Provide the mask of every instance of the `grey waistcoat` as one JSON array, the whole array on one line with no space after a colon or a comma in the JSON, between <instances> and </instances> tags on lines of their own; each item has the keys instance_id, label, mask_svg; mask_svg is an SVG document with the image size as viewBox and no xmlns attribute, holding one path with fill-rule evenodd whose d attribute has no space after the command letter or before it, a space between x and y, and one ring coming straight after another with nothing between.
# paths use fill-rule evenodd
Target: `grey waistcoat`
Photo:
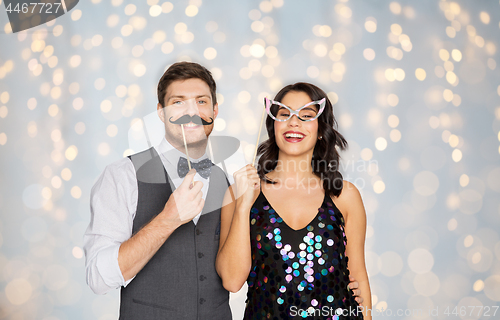
<instances>
[{"instance_id":1,"label":"grey waistcoat","mask_svg":"<svg viewBox=\"0 0 500 320\"><path fill-rule=\"evenodd\" d=\"M211 172L208 192L203 211L196 225L191 221L176 229L152 258L127 286L121 288L120 320L155 320L162 319L211 320L215 319L232 320L229 304L229 293L222 287L222 282L215 269L215 260L219 244L220 222L220 210L224 194L228 186L228 181L222 170L214 165ZM138 198L137 211L133 223L133 235L162 211L174 188L154 147L145 151L129 156L135 167L138 186Z\"/></svg>"}]
</instances>

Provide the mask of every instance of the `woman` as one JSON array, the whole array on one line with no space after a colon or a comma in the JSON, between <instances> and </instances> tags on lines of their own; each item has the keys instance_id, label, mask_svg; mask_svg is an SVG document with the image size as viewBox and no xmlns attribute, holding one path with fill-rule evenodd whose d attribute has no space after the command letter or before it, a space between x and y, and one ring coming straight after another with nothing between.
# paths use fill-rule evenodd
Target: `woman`
<instances>
[{"instance_id":1,"label":"woman","mask_svg":"<svg viewBox=\"0 0 500 320\"><path fill-rule=\"evenodd\" d=\"M343 180L338 168L339 155L336 148L345 149L348 142L335 130L336 124L331 103L325 93L316 86L306 83L298 83L284 87L273 100L265 99L268 116L266 123L269 139L259 146L258 152L260 156L258 170L249 164L234 174L235 182L226 195L227 205L222 209L220 243L216 267L226 289L236 293L247 280L249 286L244 319L287 319L291 318L324 319L364 319L352 294L348 287L350 273L358 280L365 308L371 309L371 294L364 259L364 245L366 226L366 216L359 192L353 184ZM365 312L364 320L372 318ZM236 195L236 202L228 201Z\"/></svg>"}]
</instances>

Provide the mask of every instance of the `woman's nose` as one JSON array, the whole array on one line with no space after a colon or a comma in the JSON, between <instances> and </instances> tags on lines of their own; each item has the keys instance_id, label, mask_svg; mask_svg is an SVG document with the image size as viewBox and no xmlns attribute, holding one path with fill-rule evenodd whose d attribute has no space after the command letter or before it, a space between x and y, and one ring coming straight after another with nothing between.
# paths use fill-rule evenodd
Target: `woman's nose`
<instances>
[{"instance_id":1,"label":"woman's nose","mask_svg":"<svg viewBox=\"0 0 500 320\"><path fill-rule=\"evenodd\" d=\"M289 126L293 126L295 127L299 125L301 121L296 114L293 114L289 120L288 119L289 125Z\"/></svg>"}]
</instances>

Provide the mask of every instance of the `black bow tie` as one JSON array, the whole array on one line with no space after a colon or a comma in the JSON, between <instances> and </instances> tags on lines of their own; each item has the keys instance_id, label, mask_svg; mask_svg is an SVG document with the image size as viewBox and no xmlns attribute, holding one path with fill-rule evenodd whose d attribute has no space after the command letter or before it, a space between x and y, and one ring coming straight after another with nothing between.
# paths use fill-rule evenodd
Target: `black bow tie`
<instances>
[{"instance_id":1,"label":"black bow tie","mask_svg":"<svg viewBox=\"0 0 500 320\"><path fill-rule=\"evenodd\" d=\"M205 179L206 179L210 176L211 168L213 164L210 159L207 158L197 163L193 162L191 162L191 167L195 169L198 174ZM188 162L186 158L180 156L179 161L177 167L177 172L179 176L179 177L184 178L189 171Z\"/></svg>"}]
</instances>

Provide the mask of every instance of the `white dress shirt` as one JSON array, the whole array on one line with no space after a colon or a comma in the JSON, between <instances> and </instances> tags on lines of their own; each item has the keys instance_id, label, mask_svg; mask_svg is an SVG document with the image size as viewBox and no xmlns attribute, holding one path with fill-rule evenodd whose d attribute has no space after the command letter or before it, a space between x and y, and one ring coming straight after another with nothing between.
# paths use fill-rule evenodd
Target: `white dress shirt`
<instances>
[{"instance_id":1,"label":"white dress shirt","mask_svg":"<svg viewBox=\"0 0 500 320\"><path fill-rule=\"evenodd\" d=\"M133 222L135 217L138 199L138 189L135 169L131 160L126 157L107 166L92 188L90 198L91 220L84 236L84 250L86 258L86 277L87 283L96 294L104 294L112 289L128 285L133 279L125 281L118 264L118 254L121 243L129 239L132 235ZM155 148L175 188L179 187L183 180L177 173L177 164L180 156L185 157L185 154L174 148L164 137L160 144ZM202 197L205 201L208 189L209 180L202 177L197 173L193 180L203 182ZM206 153L201 157L193 160L197 162L207 157ZM201 214L201 212L192 220L196 224Z\"/></svg>"}]
</instances>

